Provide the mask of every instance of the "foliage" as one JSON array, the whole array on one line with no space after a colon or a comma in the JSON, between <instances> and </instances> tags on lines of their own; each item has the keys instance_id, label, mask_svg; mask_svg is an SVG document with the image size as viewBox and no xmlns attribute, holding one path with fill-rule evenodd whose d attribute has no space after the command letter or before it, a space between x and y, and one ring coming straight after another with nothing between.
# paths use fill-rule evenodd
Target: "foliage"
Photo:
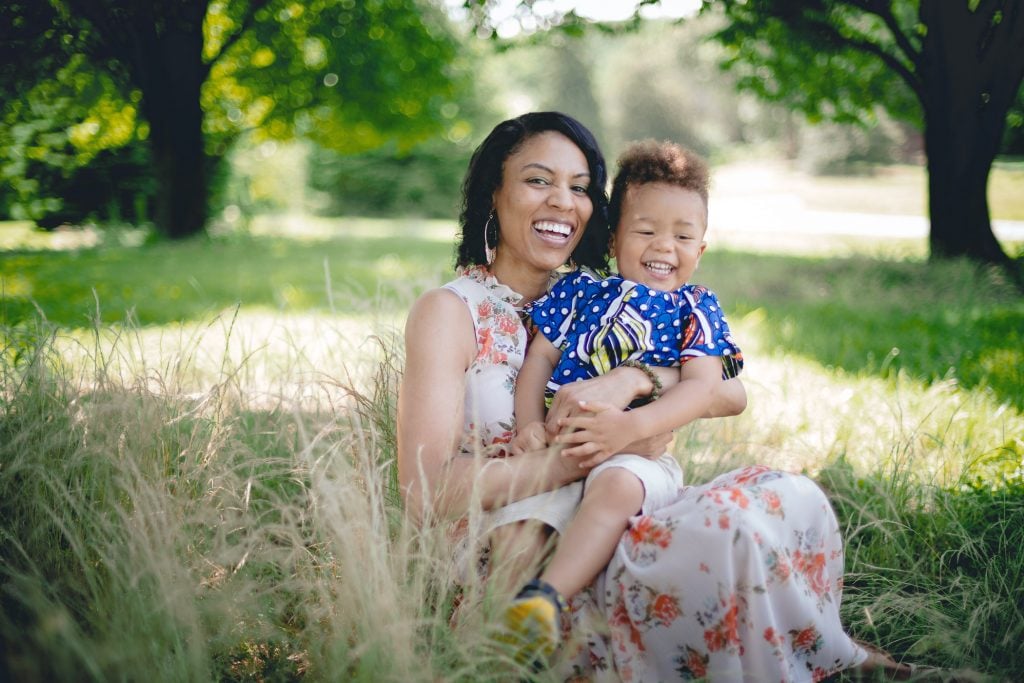
<instances>
[{"instance_id":1,"label":"foliage","mask_svg":"<svg viewBox=\"0 0 1024 683\"><path fill-rule=\"evenodd\" d=\"M995 0L984 2L925 0L918 2L866 3L843 0L736 2L703 2L704 11L722 11L728 24L715 36L732 51L725 65L741 72L740 84L767 99L784 102L805 113L812 120L873 121L876 107L884 108L892 117L917 124L923 129L929 173L930 246L933 257L966 257L1000 266L1024 288L1024 279L993 236L988 212L985 180L1004 137L1007 119L1020 118L1015 108L1024 78L1024 54L1019 49L1024 30L1024 15L1018 6Z\"/></svg>"},{"instance_id":2,"label":"foliage","mask_svg":"<svg viewBox=\"0 0 1024 683\"><path fill-rule=\"evenodd\" d=\"M149 146L153 162L132 172L168 174L156 183L156 223L162 231L188 230L169 221L189 222L201 217L208 187L203 180L241 132L264 139L306 136L329 148L362 152L390 141L405 148L460 122L457 101L466 83L459 74L458 47L439 9L414 0L381 0L363 3L328 0L301 4L280 0L128 3L109 0L97 4L65 0L52 3L6 3L2 10L2 22L20 35L4 47L13 60L0 71L0 92L9 94L0 108L1 177L12 182L13 193L0 193L0 208L7 206L11 216L36 219L61 209L64 177L104 172L88 166L97 153L143 142ZM118 203L118 212L127 214L148 198L142 191ZM205 153L210 159L188 168L190 157ZM185 114L201 104L202 110L193 125Z\"/></svg>"}]
</instances>

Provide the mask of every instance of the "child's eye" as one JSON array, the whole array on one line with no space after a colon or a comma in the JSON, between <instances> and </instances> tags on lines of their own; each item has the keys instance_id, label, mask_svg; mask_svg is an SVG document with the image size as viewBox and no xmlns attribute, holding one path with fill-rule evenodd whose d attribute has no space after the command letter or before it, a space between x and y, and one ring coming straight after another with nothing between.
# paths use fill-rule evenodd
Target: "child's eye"
<instances>
[{"instance_id":1,"label":"child's eye","mask_svg":"<svg viewBox=\"0 0 1024 683\"><path fill-rule=\"evenodd\" d=\"M692 239L692 237L688 235L682 234L676 236L678 240L683 241L687 241Z\"/></svg>"}]
</instances>

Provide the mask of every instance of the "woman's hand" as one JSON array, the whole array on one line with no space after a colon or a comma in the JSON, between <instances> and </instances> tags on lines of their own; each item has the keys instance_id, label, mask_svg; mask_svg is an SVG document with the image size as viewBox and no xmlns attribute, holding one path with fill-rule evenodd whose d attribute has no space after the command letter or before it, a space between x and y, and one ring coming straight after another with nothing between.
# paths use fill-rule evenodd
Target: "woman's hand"
<instances>
[{"instance_id":1,"label":"woman's hand","mask_svg":"<svg viewBox=\"0 0 1024 683\"><path fill-rule=\"evenodd\" d=\"M672 432L661 433L647 438L629 441L637 431L629 413L607 404L581 402L578 408L586 414L560 419L562 431L554 443L565 445L561 457L578 459L578 467L593 468L616 454L623 453L633 454L654 459L665 453L673 438Z\"/></svg>"},{"instance_id":2,"label":"woman's hand","mask_svg":"<svg viewBox=\"0 0 1024 683\"><path fill-rule=\"evenodd\" d=\"M552 438L560 432L559 421L579 413L579 404L583 402L592 404L601 403L624 409L636 398L650 394L653 388L650 381L640 369L627 367L617 367L606 374L585 380L569 383L559 388L548 411L545 422L549 437ZM678 370L672 371L678 382Z\"/></svg>"},{"instance_id":3,"label":"woman's hand","mask_svg":"<svg viewBox=\"0 0 1024 683\"><path fill-rule=\"evenodd\" d=\"M634 432L628 412L606 403L580 401L578 407L582 413L559 420L560 434L553 441L564 446L560 455L564 458L577 458L579 467L595 467L617 453L628 444Z\"/></svg>"},{"instance_id":4,"label":"woman's hand","mask_svg":"<svg viewBox=\"0 0 1024 683\"><path fill-rule=\"evenodd\" d=\"M522 426L521 428L517 428L516 433L509 445L512 455L520 455L529 451L545 449L548 445L547 435L544 423L540 421L535 421Z\"/></svg>"}]
</instances>

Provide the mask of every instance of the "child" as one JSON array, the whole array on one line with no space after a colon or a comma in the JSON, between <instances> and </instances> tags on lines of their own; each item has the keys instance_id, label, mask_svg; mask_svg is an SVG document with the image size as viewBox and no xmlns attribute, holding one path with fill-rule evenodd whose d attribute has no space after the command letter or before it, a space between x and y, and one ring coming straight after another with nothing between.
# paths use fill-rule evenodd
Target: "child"
<instances>
[{"instance_id":1,"label":"child","mask_svg":"<svg viewBox=\"0 0 1024 683\"><path fill-rule=\"evenodd\" d=\"M649 374L655 390L647 404L623 411L603 404L580 405L583 414L560 420L561 434L551 441L565 446L560 457L579 457L581 467L592 466L576 516L565 530L547 567L521 590L504 615L509 637L523 658L552 654L559 640L559 616L566 608L565 600L589 584L608 563L630 518L675 500L683 477L677 461L667 453L656 459L616 454L634 441L678 428L706 414L715 384L738 373L743 363L715 296L703 287L688 284L706 247L708 167L698 155L673 143L637 142L621 156L610 202L610 221L616 226L611 245L619 275L600 280L581 270L567 275L532 306L531 315L538 329L517 380L515 396L517 431L513 448L527 450L548 446L544 423L545 405L561 385L607 372L620 364L637 367ZM659 397L660 383L648 365L680 367L681 381Z\"/></svg>"}]
</instances>

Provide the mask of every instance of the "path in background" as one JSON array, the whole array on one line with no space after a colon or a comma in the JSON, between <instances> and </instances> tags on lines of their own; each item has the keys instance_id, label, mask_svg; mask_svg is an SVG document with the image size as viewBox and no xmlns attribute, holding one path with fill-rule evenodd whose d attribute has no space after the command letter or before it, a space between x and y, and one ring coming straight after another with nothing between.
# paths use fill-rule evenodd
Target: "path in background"
<instances>
[{"instance_id":1,"label":"path in background","mask_svg":"<svg viewBox=\"0 0 1024 683\"><path fill-rule=\"evenodd\" d=\"M763 248L836 251L834 241L817 243L814 237L843 236L851 238L851 244L862 238L919 242L922 250L926 249L929 222L924 213L924 189L909 175L869 179L826 179L812 178L787 169L780 163L754 163L731 164L720 168L714 174L710 203L710 226L709 241L736 247L748 242L754 247ZM1024 242L1024 221L995 219L992 228L1000 242Z\"/></svg>"}]
</instances>

